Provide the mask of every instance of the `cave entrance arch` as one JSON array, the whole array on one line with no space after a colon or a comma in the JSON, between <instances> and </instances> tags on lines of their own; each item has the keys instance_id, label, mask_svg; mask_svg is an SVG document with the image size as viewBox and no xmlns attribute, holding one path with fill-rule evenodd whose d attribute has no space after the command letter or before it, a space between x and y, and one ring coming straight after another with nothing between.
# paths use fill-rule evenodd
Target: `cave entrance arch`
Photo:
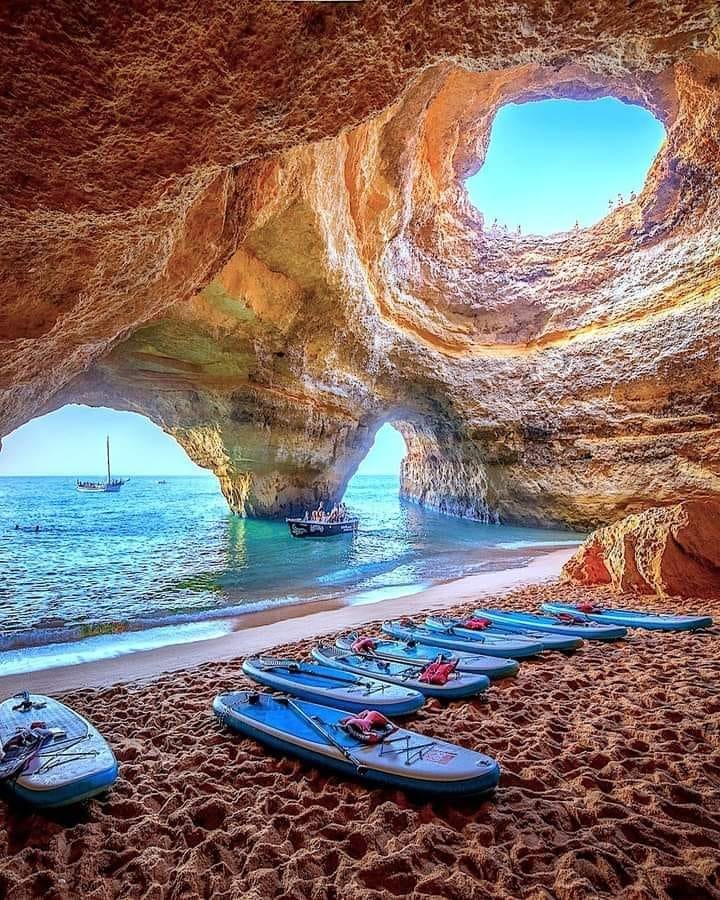
<instances>
[{"instance_id":1,"label":"cave entrance arch","mask_svg":"<svg viewBox=\"0 0 720 900\"><path fill-rule=\"evenodd\" d=\"M402 462L407 454L407 445L401 430L391 422L384 422L376 432L372 445L359 465L348 484L349 490L355 478L366 476L383 476L395 479L399 482Z\"/></svg>"},{"instance_id":2,"label":"cave entrance arch","mask_svg":"<svg viewBox=\"0 0 720 900\"><path fill-rule=\"evenodd\" d=\"M546 235L594 225L612 211L621 207L642 191L648 172L665 139L665 128L647 108L606 96L594 99L543 99L506 103L495 114L483 164L465 183L471 202L483 213L486 229Z\"/></svg>"},{"instance_id":3,"label":"cave entrance arch","mask_svg":"<svg viewBox=\"0 0 720 900\"><path fill-rule=\"evenodd\" d=\"M119 477L134 476L186 476L211 475L209 471L194 463L175 439L146 417L138 413L78 404L66 404L58 409L32 419L5 437L0 455L0 476L57 476L90 478L105 477L105 436L110 435L113 474Z\"/></svg>"}]
</instances>

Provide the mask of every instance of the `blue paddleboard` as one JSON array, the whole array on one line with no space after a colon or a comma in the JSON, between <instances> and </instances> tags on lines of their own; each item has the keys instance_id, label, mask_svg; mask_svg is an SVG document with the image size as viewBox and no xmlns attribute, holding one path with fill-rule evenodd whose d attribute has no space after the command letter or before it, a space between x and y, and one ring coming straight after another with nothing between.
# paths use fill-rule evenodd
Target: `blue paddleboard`
<instances>
[{"instance_id":1,"label":"blue paddleboard","mask_svg":"<svg viewBox=\"0 0 720 900\"><path fill-rule=\"evenodd\" d=\"M449 699L455 699L472 696L484 692L489 686L489 679L483 675L454 671L444 684L434 684L421 679L424 664L403 662L398 663L369 657L333 646L321 644L312 649L313 655L319 662L365 676L409 687L427 696Z\"/></svg>"},{"instance_id":2,"label":"blue paddleboard","mask_svg":"<svg viewBox=\"0 0 720 900\"><path fill-rule=\"evenodd\" d=\"M402 640L413 640L419 643L472 653L506 658L521 659L537 655L543 651L543 645L538 641L524 640L520 634L516 637L511 635L490 637L480 633L474 634L472 640L450 630L444 631L432 629L425 625L420 625L402 620L385 621L381 627L385 633Z\"/></svg>"},{"instance_id":3,"label":"blue paddleboard","mask_svg":"<svg viewBox=\"0 0 720 900\"><path fill-rule=\"evenodd\" d=\"M457 671L485 675L491 680L515 675L519 669L519 665L515 660L457 651L452 651L447 648L418 643L412 640L389 640L381 638L372 638L375 647L370 653L376 657L393 662L417 663L424 665L441 657L445 661L458 660ZM355 632L336 638L336 646L343 650L351 650L354 643L363 636Z\"/></svg>"},{"instance_id":4,"label":"blue paddleboard","mask_svg":"<svg viewBox=\"0 0 720 900\"><path fill-rule=\"evenodd\" d=\"M571 604L553 603L543 603L542 608L550 613L567 613L596 622L613 624L628 627L667 631L687 631L708 628L714 624L712 617L703 615L677 615L625 609L607 608L596 608L589 611L582 610Z\"/></svg>"},{"instance_id":5,"label":"blue paddleboard","mask_svg":"<svg viewBox=\"0 0 720 900\"><path fill-rule=\"evenodd\" d=\"M425 621L431 630L444 631L451 630L452 632L472 640L477 634L504 637L511 635L535 642L541 643L544 650L554 650L568 652L579 648L583 642L581 638L565 635L559 635L527 630L516 632L499 625L492 624L488 627L483 629L475 629L464 626L464 621L441 616L430 616Z\"/></svg>"},{"instance_id":6,"label":"blue paddleboard","mask_svg":"<svg viewBox=\"0 0 720 900\"><path fill-rule=\"evenodd\" d=\"M475 610L475 616L487 618L515 632L519 632L528 628L545 633L569 635L589 640L600 640L611 641L626 637L627 633L625 628L609 624L597 624L577 616L575 621L563 621L559 615L553 616L545 616L515 611L492 608L483 608Z\"/></svg>"},{"instance_id":7,"label":"blue paddleboard","mask_svg":"<svg viewBox=\"0 0 720 900\"><path fill-rule=\"evenodd\" d=\"M269 687L289 693L302 699L353 711L360 711L372 707L389 716L406 715L419 709L425 703L423 694L407 687L373 679L328 665L317 663L267 657L247 658L243 663L243 669L250 678Z\"/></svg>"},{"instance_id":8,"label":"blue paddleboard","mask_svg":"<svg viewBox=\"0 0 720 900\"><path fill-rule=\"evenodd\" d=\"M229 727L274 749L372 783L437 796L484 796L494 791L499 781L500 769L495 759L460 746L390 725L391 731L375 743L363 743L340 724L353 714L346 711L300 700L278 697L263 693L242 691L217 696L213 703L214 713Z\"/></svg>"},{"instance_id":9,"label":"blue paddleboard","mask_svg":"<svg viewBox=\"0 0 720 900\"><path fill-rule=\"evenodd\" d=\"M20 770L0 781L6 794L38 808L54 808L80 803L108 790L117 779L118 765L111 748L93 725L73 710L58 701L46 696L26 693L8 699L0 704L0 745L3 749L0 767L7 769L16 758L22 762ZM19 734L28 746L36 747L23 759L18 740Z\"/></svg>"}]
</instances>

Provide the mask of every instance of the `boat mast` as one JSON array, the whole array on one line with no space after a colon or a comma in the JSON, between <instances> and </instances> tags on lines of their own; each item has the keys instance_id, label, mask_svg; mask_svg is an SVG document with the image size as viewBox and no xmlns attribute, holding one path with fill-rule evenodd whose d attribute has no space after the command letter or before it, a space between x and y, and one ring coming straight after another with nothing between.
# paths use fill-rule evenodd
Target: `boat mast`
<instances>
[{"instance_id":1,"label":"boat mast","mask_svg":"<svg viewBox=\"0 0 720 900\"><path fill-rule=\"evenodd\" d=\"M111 480L110 465L110 453L109 434L106 438L107 465L107 479L108 485Z\"/></svg>"}]
</instances>

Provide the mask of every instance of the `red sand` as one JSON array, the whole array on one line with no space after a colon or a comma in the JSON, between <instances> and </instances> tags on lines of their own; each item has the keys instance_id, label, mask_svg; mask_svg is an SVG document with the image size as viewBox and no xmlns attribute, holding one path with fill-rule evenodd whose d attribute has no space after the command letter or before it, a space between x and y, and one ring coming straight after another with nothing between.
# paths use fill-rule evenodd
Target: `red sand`
<instances>
[{"instance_id":1,"label":"red sand","mask_svg":"<svg viewBox=\"0 0 720 900\"><path fill-rule=\"evenodd\" d=\"M493 686L487 700L447 704L432 700L409 723L420 731L455 740L498 757L504 770L496 799L477 804L419 803L396 791L369 788L265 751L257 744L223 729L213 718L209 702L217 691L246 685L237 661L208 664L139 686L126 685L68 693L63 697L93 719L113 744L121 765L121 778L107 799L92 802L84 812L45 817L0 806L0 896L11 898L197 897L280 898L563 898L720 898L720 627L710 632L680 635L634 633L627 641L610 645L591 643L573 655L548 654L542 661L523 663L518 677ZM552 585L519 589L507 604L532 609L541 598L604 596L600 591ZM281 650L308 651L311 640Z\"/></svg>"}]
</instances>

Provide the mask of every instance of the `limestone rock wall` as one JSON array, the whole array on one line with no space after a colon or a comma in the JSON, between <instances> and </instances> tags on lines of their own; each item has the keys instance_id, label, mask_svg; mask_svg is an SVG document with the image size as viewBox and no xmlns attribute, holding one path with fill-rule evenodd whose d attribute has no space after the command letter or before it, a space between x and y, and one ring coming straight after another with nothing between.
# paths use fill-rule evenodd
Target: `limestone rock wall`
<instances>
[{"instance_id":1,"label":"limestone rock wall","mask_svg":"<svg viewBox=\"0 0 720 900\"><path fill-rule=\"evenodd\" d=\"M176 437L194 459L217 472L231 507L249 515L281 515L341 493L383 421L397 422L409 444L402 489L406 496L450 512L495 520L591 527L658 503L720 495L719 369L720 335L720 34L715 4L609 3L581 10L561 2L511 12L506 5L441 2L430 17L419 7L365 0L363 4L220 4L201 23L181 4L85 17L75 6L52 3L42 13L9 7L1 40L7 76L0 111L7 137L0 216L0 257L5 275L0 317L0 434L69 401L142 411ZM590 229L543 238L493 232L469 203L462 180L482 165L494 114L501 104L551 97L589 98L609 94L647 106L664 121L668 136L640 196Z\"/></svg>"},{"instance_id":2,"label":"limestone rock wall","mask_svg":"<svg viewBox=\"0 0 720 900\"><path fill-rule=\"evenodd\" d=\"M664 596L715 598L720 595L720 500L689 501L662 508L651 508L640 514L630 516L593 533L563 569L565 579L589 585L608 584L617 590Z\"/></svg>"}]
</instances>

